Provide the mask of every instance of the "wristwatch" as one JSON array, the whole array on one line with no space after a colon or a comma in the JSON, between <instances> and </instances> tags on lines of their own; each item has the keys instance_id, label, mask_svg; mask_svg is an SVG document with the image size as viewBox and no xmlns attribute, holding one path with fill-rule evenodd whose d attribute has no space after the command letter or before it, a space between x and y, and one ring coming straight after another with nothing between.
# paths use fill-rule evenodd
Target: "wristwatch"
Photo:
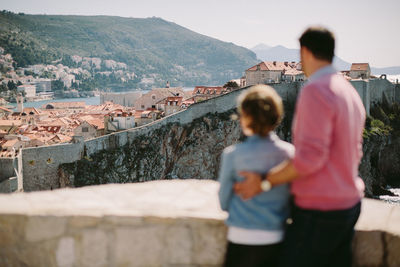
<instances>
[{"instance_id":1,"label":"wristwatch","mask_svg":"<svg viewBox=\"0 0 400 267\"><path fill-rule=\"evenodd\" d=\"M272 187L271 183L266 179L265 179L261 181L261 188L263 192L265 192L269 191Z\"/></svg>"}]
</instances>

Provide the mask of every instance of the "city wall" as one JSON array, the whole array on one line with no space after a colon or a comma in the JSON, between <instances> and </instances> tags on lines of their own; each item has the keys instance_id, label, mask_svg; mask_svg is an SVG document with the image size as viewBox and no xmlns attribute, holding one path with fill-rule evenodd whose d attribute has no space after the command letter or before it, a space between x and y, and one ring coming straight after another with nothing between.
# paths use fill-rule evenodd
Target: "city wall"
<instances>
[{"instance_id":1,"label":"city wall","mask_svg":"<svg viewBox=\"0 0 400 267\"><path fill-rule=\"evenodd\" d=\"M369 115L371 106L382 101L385 97L389 103L400 100L400 94L398 91L399 87L385 79L372 79L368 80L357 80L351 81L352 85L355 87L361 98L366 109L368 115Z\"/></svg>"},{"instance_id":2,"label":"city wall","mask_svg":"<svg viewBox=\"0 0 400 267\"><path fill-rule=\"evenodd\" d=\"M220 210L217 195L219 185L216 181L194 180L172 180L130 184L115 184L49 191L0 195L0 266L62 267L111 266L141 266L152 267L160 266L213 267L222 266L226 245L226 235L227 229L224 223L227 214ZM400 267L400 206L392 206L376 200L363 199L361 216L356 226L356 233L353 242L353 267Z\"/></svg>"},{"instance_id":3,"label":"city wall","mask_svg":"<svg viewBox=\"0 0 400 267\"><path fill-rule=\"evenodd\" d=\"M14 158L0 158L0 183L5 180L13 176L14 176L14 165L13 167Z\"/></svg>"},{"instance_id":4,"label":"city wall","mask_svg":"<svg viewBox=\"0 0 400 267\"><path fill-rule=\"evenodd\" d=\"M142 92L129 92L125 93L101 93L100 98L100 104L102 104L108 101L125 106L132 107L134 106L136 100L142 96Z\"/></svg>"},{"instance_id":5,"label":"city wall","mask_svg":"<svg viewBox=\"0 0 400 267\"><path fill-rule=\"evenodd\" d=\"M195 120L203 117L209 114L216 114L234 110L236 103L236 98L245 88L227 94L192 105L186 110L177 113L147 125L85 141L83 139L75 138L74 143L22 149L22 183L18 183L18 189L26 191L48 190L70 185L74 177L66 179L60 173L59 167L61 164L72 163L85 158L90 161L92 155L97 152L110 150L130 144L139 136L147 136L147 138L152 138L152 133L168 125L189 125ZM368 112L371 103L375 101L381 101L383 94L389 99L396 99L395 86L386 80L377 79L368 81L358 81L352 82L361 96ZM301 82L289 83L271 84L284 99L295 101L298 93L303 83Z\"/></svg>"}]
</instances>

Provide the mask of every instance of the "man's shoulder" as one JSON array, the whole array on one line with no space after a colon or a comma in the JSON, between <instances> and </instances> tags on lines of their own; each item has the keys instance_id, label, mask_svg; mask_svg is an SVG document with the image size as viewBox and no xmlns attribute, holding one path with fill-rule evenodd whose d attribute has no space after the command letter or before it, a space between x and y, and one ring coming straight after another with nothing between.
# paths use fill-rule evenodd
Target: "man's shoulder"
<instances>
[{"instance_id":1,"label":"man's shoulder","mask_svg":"<svg viewBox=\"0 0 400 267\"><path fill-rule=\"evenodd\" d=\"M326 88L334 88L335 86L339 86L341 87L346 86L352 87L351 83L348 81L341 75L337 73L333 73L331 74L327 74L322 76L315 80L311 81L304 86L304 89L312 90L316 90Z\"/></svg>"},{"instance_id":2,"label":"man's shoulder","mask_svg":"<svg viewBox=\"0 0 400 267\"><path fill-rule=\"evenodd\" d=\"M352 87L351 84L340 75L338 74L327 74L311 82L306 84L303 88L301 93L302 97L311 98L315 100L321 100L328 103L333 101L338 92L338 89L342 90L343 89L347 89Z\"/></svg>"}]
</instances>

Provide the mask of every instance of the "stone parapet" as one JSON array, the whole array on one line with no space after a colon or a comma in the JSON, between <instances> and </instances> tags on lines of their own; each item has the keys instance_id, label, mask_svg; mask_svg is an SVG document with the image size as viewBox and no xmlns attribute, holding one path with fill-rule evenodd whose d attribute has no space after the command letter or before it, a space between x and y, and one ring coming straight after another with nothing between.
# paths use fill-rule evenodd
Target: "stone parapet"
<instances>
[{"instance_id":1,"label":"stone parapet","mask_svg":"<svg viewBox=\"0 0 400 267\"><path fill-rule=\"evenodd\" d=\"M226 228L223 222L227 214L220 210L217 197L218 183L210 180L169 180L132 184L115 184L49 191L0 195L0 266L173 266L221 266L226 246ZM371 267L376 266L400 266L400 207L390 205L374 200L364 199L361 217L357 225L357 231L354 243L355 266Z\"/></svg>"}]
</instances>

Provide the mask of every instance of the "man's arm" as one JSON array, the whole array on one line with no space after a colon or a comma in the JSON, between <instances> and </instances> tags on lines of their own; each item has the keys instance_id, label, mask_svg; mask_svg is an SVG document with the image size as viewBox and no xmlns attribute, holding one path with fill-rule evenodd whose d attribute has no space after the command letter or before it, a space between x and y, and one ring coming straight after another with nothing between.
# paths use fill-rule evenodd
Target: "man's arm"
<instances>
[{"instance_id":1,"label":"man's arm","mask_svg":"<svg viewBox=\"0 0 400 267\"><path fill-rule=\"evenodd\" d=\"M261 185L262 179L268 179L272 186L274 186L290 182L294 180L299 177L299 174L295 168L291 160L283 162L270 170L266 177L262 177L262 175L257 173L243 171L238 174L246 178L243 182L234 184L235 193L240 196L244 199L249 199L262 192Z\"/></svg>"},{"instance_id":2,"label":"man's arm","mask_svg":"<svg viewBox=\"0 0 400 267\"><path fill-rule=\"evenodd\" d=\"M297 120L297 127L294 127L294 131L293 135L296 136L295 149L296 147L295 155L293 159L282 163L272 169L268 174L268 180L273 186L292 181L300 176L304 177L316 171L324 166L328 159L332 132L334 112L328 96L329 90L322 91L318 88L313 86L309 86L303 89L296 106L296 114L294 120ZM248 199L262 192L261 187L261 180L265 178L258 174L254 173L242 172L241 176L245 177L245 181L234 185L235 192L244 199Z\"/></svg>"}]
</instances>

